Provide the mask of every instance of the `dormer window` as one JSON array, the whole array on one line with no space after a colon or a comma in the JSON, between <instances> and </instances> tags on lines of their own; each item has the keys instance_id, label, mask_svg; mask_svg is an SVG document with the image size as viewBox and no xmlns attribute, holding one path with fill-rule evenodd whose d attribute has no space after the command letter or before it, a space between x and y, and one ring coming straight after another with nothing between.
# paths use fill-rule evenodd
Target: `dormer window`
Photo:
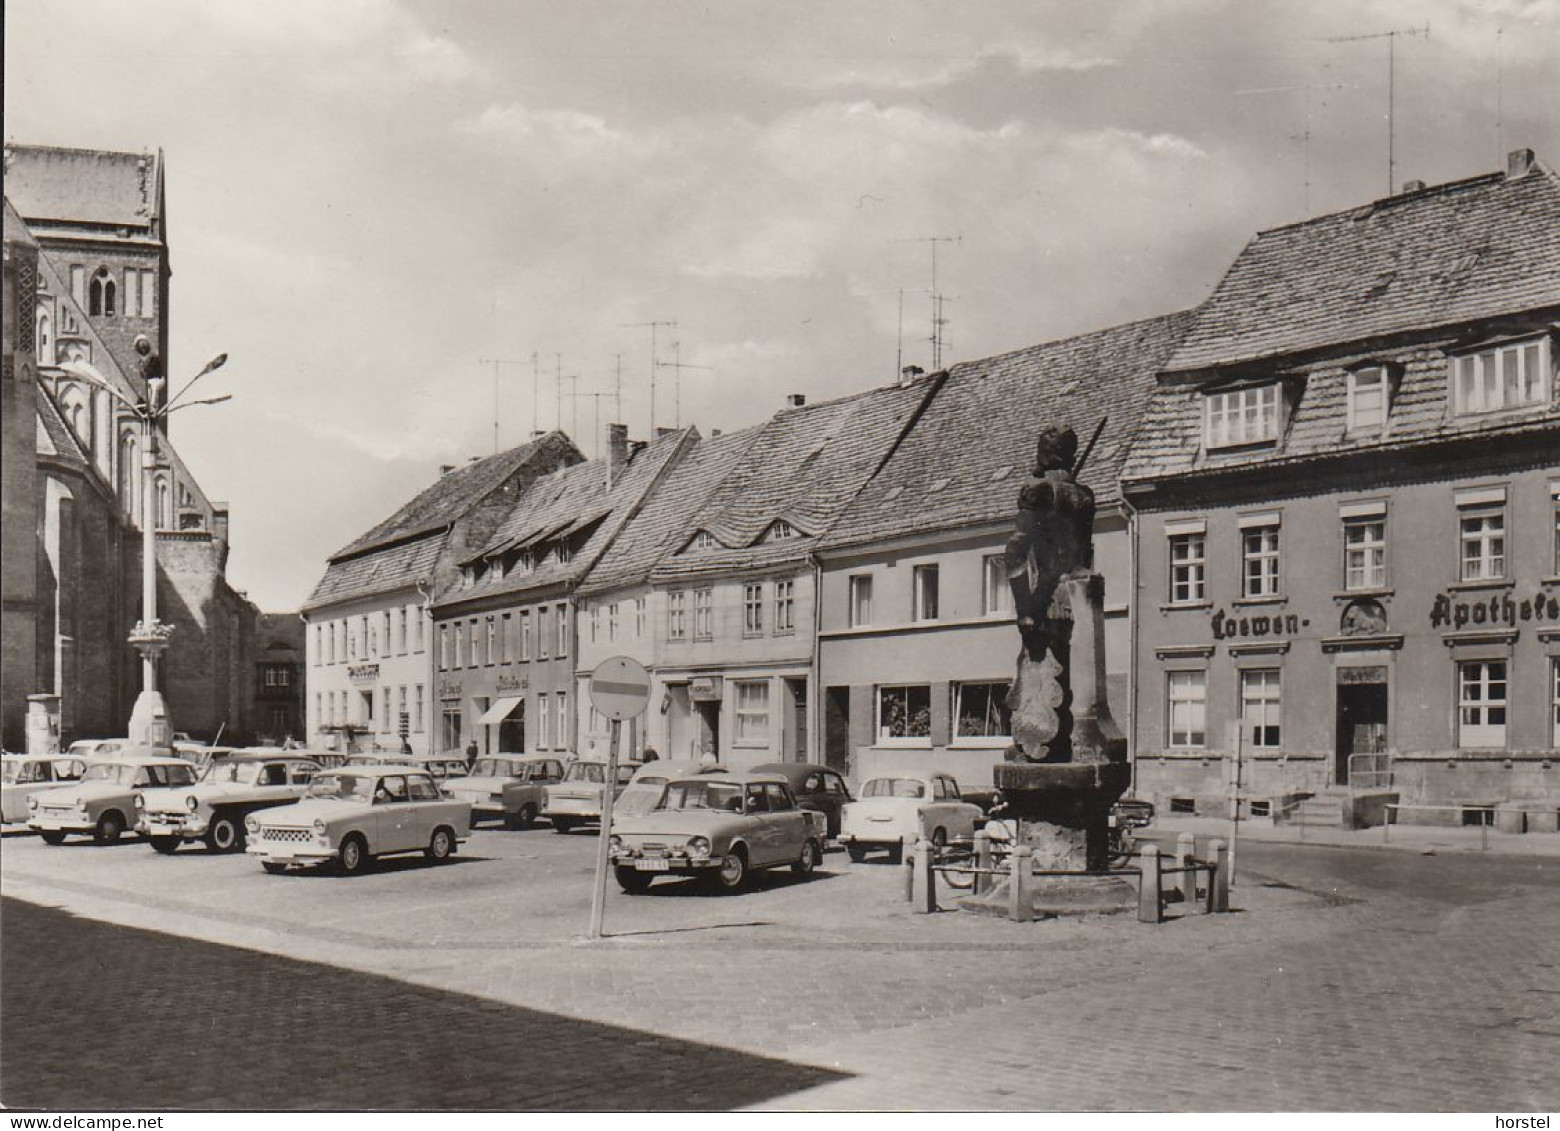
<instances>
[{"instance_id":1,"label":"dormer window","mask_svg":"<svg viewBox=\"0 0 1560 1131\"><path fill-rule=\"evenodd\" d=\"M562 565L568 564L572 561L574 554L572 547L566 543L560 542L555 548L553 552L554 557L558 564Z\"/></svg>"},{"instance_id":2,"label":"dormer window","mask_svg":"<svg viewBox=\"0 0 1560 1131\"><path fill-rule=\"evenodd\" d=\"M1207 393L1204 397L1205 445L1208 449L1227 448L1277 442L1279 428L1280 385L1274 382L1269 384Z\"/></svg>"},{"instance_id":3,"label":"dormer window","mask_svg":"<svg viewBox=\"0 0 1560 1131\"><path fill-rule=\"evenodd\" d=\"M788 522L784 520L777 520L770 527L764 539L767 543L795 538L797 534L796 529Z\"/></svg>"},{"instance_id":4,"label":"dormer window","mask_svg":"<svg viewBox=\"0 0 1560 1131\"><path fill-rule=\"evenodd\" d=\"M719 545L717 540L709 531L700 529L693 537L685 547L683 552L711 549Z\"/></svg>"},{"instance_id":5,"label":"dormer window","mask_svg":"<svg viewBox=\"0 0 1560 1131\"><path fill-rule=\"evenodd\" d=\"M1551 370L1549 338L1542 337L1520 342L1507 343L1454 357L1451 364L1453 411L1459 415L1483 413L1547 403L1550 398Z\"/></svg>"},{"instance_id":6,"label":"dormer window","mask_svg":"<svg viewBox=\"0 0 1560 1131\"><path fill-rule=\"evenodd\" d=\"M1390 375L1386 366L1374 365L1351 371L1348 375L1348 414L1347 427L1350 432L1381 432L1385 427L1390 411L1391 389Z\"/></svg>"}]
</instances>

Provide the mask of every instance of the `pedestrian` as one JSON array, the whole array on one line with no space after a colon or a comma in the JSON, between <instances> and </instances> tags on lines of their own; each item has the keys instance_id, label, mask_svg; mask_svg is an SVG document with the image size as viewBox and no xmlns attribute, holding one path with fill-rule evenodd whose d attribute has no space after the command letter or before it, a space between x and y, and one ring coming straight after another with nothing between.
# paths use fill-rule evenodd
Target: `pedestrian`
<instances>
[{"instance_id":1,"label":"pedestrian","mask_svg":"<svg viewBox=\"0 0 1560 1131\"><path fill-rule=\"evenodd\" d=\"M642 761L646 763L652 762L658 760L659 756L656 750L652 747L646 746L642 755Z\"/></svg>"},{"instance_id":2,"label":"pedestrian","mask_svg":"<svg viewBox=\"0 0 1560 1131\"><path fill-rule=\"evenodd\" d=\"M478 745L474 738L468 744L466 748L465 753L468 768L474 763L479 751Z\"/></svg>"}]
</instances>

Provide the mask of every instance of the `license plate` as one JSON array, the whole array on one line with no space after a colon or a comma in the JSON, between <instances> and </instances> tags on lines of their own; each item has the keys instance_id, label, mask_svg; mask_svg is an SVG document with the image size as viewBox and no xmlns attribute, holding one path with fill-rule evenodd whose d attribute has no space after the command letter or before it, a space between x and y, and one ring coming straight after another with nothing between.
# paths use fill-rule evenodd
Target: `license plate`
<instances>
[{"instance_id":1,"label":"license plate","mask_svg":"<svg viewBox=\"0 0 1560 1131\"><path fill-rule=\"evenodd\" d=\"M635 865L636 869L641 871L664 872L669 871L669 862L664 859L640 859L635 861Z\"/></svg>"}]
</instances>

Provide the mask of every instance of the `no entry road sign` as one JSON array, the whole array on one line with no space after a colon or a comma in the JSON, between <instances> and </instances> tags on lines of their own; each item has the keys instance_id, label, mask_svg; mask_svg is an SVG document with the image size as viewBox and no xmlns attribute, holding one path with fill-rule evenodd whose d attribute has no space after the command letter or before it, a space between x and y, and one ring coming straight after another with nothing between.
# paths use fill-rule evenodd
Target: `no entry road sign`
<instances>
[{"instance_id":1,"label":"no entry road sign","mask_svg":"<svg viewBox=\"0 0 1560 1131\"><path fill-rule=\"evenodd\" d=\"M644 711L649 699L650 679L647 670L634 659L622 655L603 660L593 671L589 689L593 705L607 720L622 721L637 716Z\"/></svg>"}]
</instances>

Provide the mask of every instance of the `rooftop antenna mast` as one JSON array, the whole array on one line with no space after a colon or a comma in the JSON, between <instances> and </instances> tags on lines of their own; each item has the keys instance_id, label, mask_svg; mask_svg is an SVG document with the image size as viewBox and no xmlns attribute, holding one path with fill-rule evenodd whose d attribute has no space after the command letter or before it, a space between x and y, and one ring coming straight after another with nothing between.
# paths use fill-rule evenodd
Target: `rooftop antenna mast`
<instances>
[{"instance_id":1,"label":"rooftop antenna mast","mask_svg":"<svg viewBox=\"0 0 1560 1131\"><path fill-rule=\"evenodd\" d=\"M944 296L940 294L937 283L938 267L938 243L962 243L962 234L951 237L939 236L907 238L898 242L908 242L929 243L931 252L931 283L932 331L930 339L932 347L932 367L934 371L942 369L943 329L947 322L943 315Z\"/></svg>"},{"instance_id":2,"label":"rooftop antenna mast","mask_svg":"<svg viewBox=\"0 0 1560 1131\"><path fill-rule=\"evenodd\" d=\"M562 372L561 354L555 354L556 411L556 428L562 432L563 406L564 395L562 386L565 381L577 382L578 374L566 375ZM577 424L577 416L574 424Z\"/></svg>"},{"instance_id":3,"label":"rooftop antenna mast","mask_svg":"<svg viewBox=\"0 0 1560 1131\"><path fill-rule=\"evenodd\" d=\"M654 320L632 324L619 324L625 328L650 328L651 334L650 401L649 439L654 440L656 429L656 415L655 406L656 396L657 336L660 328L665 327L675 330L678 324L676 320Z\"/></svg>"},{"instance_id":4,"label":"rooftop antenna mast","mask_svg":"<svg viewBox=\"0 0 1560 1131\"><path fill-rule=\"evenodd\" d=\"M581 392L572 390L569 395L575 402L575 415L577 420L577 406L580 399L590 398L593 402L593 435L592 458L600 458L600 400L613 398L615 394L610 392L594 391Z\"/></svg>"},{"instance_id":5,"label":"rooftop antenna mast","mask_svg":"<svg viewBox=\"0 0 1560 1131\"><path fill-rule=\"evenodd\" d=\"M1411 37L1422 36L1428 40L1431 28L1427 22L1422 28L1397 29L1384 32L1328 38L1327 42L1334 43L1356 42L1387 39L1389 45L1388 60L1388 175L1387 196L1394 194L1396 184L1395 161L1395 44L1398 36Z\"/></svg>"},{"instance_id":6,"label":"rooftop antenna mast","mask_svg":"<svg viewBox=\"0 0 1560 1131\"><path fill-rule=\"evenodd\" d=\"M500 404L499 400L500 390L500 366L507 364L523 364L524 359L502 358L479 358L479 364L491 364L493 368L493 419L494 455L500 451L500 439L499 435L500 421Z\"/></svg>"},{"instance_id":7,"label":"rooftop antenna mast","mask_svg":"<svg viewBox=\"0 0 1560 1131\"><path fill-rule=\"evenodd\" d=\"M709 371L713 371L713 367L683 363L680 359L680 340L673 342L674 358L672 362L659 362L660 367L673 370L674 382L675 428L681 429L680 408L680 372L685 369Z\"/></svg>"},{"instance_id":8,"label":"rooftop antenna mast","mask_svg":"<svg viewBox=\"0 0 1560 1131\"><path fill-rule=\"evenodd\" d=\"M1303 199L1304 205L1302 215L1309 218L1311 210L1310 201L1311 177L1310 146L1312 135L1311 93L1315 91L1354 89L1352 84L1304 84L1297 86L1286 86L1242 89L1233 92L1238 95L1302 92L1304 99L1304 126L1302 132L1289 134L1289 139L1302 142L1304 177Z\"/></svg>"}]
</instances>

